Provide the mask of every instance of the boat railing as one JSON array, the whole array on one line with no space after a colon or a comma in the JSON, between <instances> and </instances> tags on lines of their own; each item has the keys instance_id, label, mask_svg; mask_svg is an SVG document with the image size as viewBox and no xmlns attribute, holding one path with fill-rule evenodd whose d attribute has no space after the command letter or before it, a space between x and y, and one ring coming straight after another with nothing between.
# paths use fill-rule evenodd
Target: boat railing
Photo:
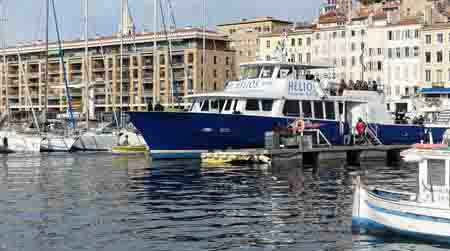
<instances>
[{"instance_id":1,"label":"boat railing","mask_svg":"<svg viewBox=\"0 0 450 251\"><path fill-rule=\"evenodd\" d=\"M380 139L379 139L377 134L377 130L375 130L370 126L372 125L369 125L366 130L367 133L369 137L373 140L374 140L377 145L383 145L383 144Z\"/></svg>"}]
</instances>

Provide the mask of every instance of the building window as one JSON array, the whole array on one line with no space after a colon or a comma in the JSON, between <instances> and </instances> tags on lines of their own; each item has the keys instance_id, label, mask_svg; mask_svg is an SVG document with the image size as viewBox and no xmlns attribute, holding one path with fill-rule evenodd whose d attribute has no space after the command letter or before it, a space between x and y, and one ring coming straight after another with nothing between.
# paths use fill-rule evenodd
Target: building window
<instances>
[{"instance_id":1,"label":"building window","mask_svg":"<svg viewBox=\"0 0 450 251\"><path fill-rule=\"evenodd\" d=\"M373 48L369 48L369 56L373 56Z\"/></svg>"},{"instance_id":2,"label":"building window","mask_svg":"<svg viewBox=\"0 0 450 251\"><path fill-rule=\"evenodd\" d=\"M440 70L436 70L436 81L439 83L443 82L442 81L442 70L438 69Z\"/></svg>"},{"instance_id":3,"label":"building window","mask_svg":"<svg viewBox=\"0 0 450 251\"><path fill-rule=\"evenodd\" d=\"M425 70L425 81L427 82L431 82L431 70Z\"/></svg>"},{"instance_id":4,"label":"building window","mask_svg":"<svg viewBox=\"0 0 450 251\"><path fill-rule=\"evenodd\" d=\"M414 36L417 40L418 39L420 35L420 32L417 28L414 32Z\"/></svg>"},{"instance_id":5,"label":"building window","mask_svg":"<svg viewBox=\"0 0 450 251\"><path fill-rule=\"evenodd\" d=\"M214 56L213 59L214 64L217 64L217 56Z\"/></svg>"},{"instance_id":6,"label":"building window","mask_svg":"<svg viewBox=\"0 0 450 251\"><path fill-rule=\"evenodd\" d=\"M226 70L225 74L226 72L226 79L229 79L230 77L230 70Z\"/></svg>"},{"instance_id":7,"label":"building window","mask_svg":"<svg viewBox=\"0 0 450 251\"><path fill-rule=\"evenodd\" d=\"M401 57L401 48L396 48L396 57L399 58Z\"/></svg>"},{"instance_id":8,"label":"building window","mask_svg":"<svg viewBox=\"0 0 450 251\"><path fill-rule=\"evenodd\" d=\"M217 90L217 83L215 81L213 85L214 90Z\"/></svg>"},{"instance_id":9,"label":"building window","mask_svg":"<svg viewBox=\"0 0 450 251\"><path fill-rule=\"evenodd\" d=\"M356 65L356 58L353 56L352 55L351 61L351 65L354 66Z\"/></svg>"},{"instance_id":10,"label":"building window","mask_svg":"<svg viewBox=\"0 0 450 251\"><path fill-rule=\"evenodd\" d=\"M414 48L414 56L417 57L419 56L419 48L420 47L416 46Z\"/></svg>"},{"instance_id":11,"label":"building window","mask_svg":"<svg viewBox=\"0 0 450 251\"><path fill-rule=\"evenodd\" d=\"M311 44L311 39L309 36L307 39L307 46L310 46Z\"/></svg>"},{"instance_id":12,"label":"building window","mask_svg":"<svg viewBox=\"0 0 450 251\"><path fill-rule=\"evenodd\" d=\"M431 63L431 52L425 52L425 62L427 63Z\"/></svg>"},{"instance_id":13,"label":"building window","mask_svg":"<svg viewBox=\"0 0 450 251\"><path fill-rule=\"evenodd\" d=\"M301 38L299 38L298 41L298 46L303 46L303 42Z\"/></svg>"},{"instance_id":14,"label":"building window","mask_svg":"<svg viewBox=\"0 0 450 251\"><path fill-rule=\"evenodd\" d=\"M438 33L437 36L437 42L439 43L443 43L443 34L442 33Z\"/></svg>"},{"instance_id":15,"label":"building window","mask_svg":"<svg viewBox=\"0 0 450 251\"><path fill-rule=\"evenodd\" d=\"M213 77L216 78L217 76L217 71L215 68L213 71Z\"/></svg>"},{"instance_id":16,"label":"building window","mask_svg":"<svg viewBox=\"0 0 450 251\"><path fill-rule=\"evenodd\" d=\"M294 47L296 43L295 42L296 40L295 39L291 39L291 46Z\"/></svg>"},{"instance_id":17,"label":"building window","mask_svg":"<svg viewBox=\"0 0 450 251\"><path fill-rule=\"evenodd\" d=\"M356 49L355 43L351 43L351 50L353 51L357 50Z\"/></svg>"},{"instance_id":18,"label":"building window","mask_svg":"<svg viewBox=\"0 0 450 251\"><path fill-rule=\"evenodd\" d=\"M388 40L393 40L394 39L393 35L393 32L392 31L388 31Z\"/></svg>"},{"instance_id":19,"label":"building window","mask_svg":"<svg viewBox=\"0 0 450 251\"><path fill-rule=\"evenodd\" d=\"M377 63L377 69L378 71L382 71L382 63L383 62L379 61Z\"/></svg>"},{"instance_id":20,"label":"building window","mask_svg":"<svg viewBox=\"0 0 450 251\"><path fill-rule=\"evenodd\" d=\"M298 55L298 61L301 65L303 62L303 57L301 53L299 54Z\"/></svg>"},{"instance_id":21,"label":"building window","mask_svg":"<svg viewBox=\"0 0 450 251\"><path fill-rule=\"evenodd\" d=\"M337 32L336 31L332 33L332 36L334 39L337 38Z\"/></svg>"},{"instance_id":22,"label":"building window","mask_svg":"<svg viewBox=\"0 0 450 251\"><path fill-rule=\"evenodd\" d=\"M393 49L392 48L388 48L388 58L392 58L393 56Z\"/></svg>"},{"instance_id":23,"label":"building window","mask_svg":"<svg viewBox=\"0 0 450 251\"><path fill-rule=\"evenodd\" d=\"M345 31L341 31L341 37L344 38L345 38L346 32Z\"/></svg>"},{"instance_id":24,"label":"building window","mask_svg":"<svg viewBox=\"0 0 450 251\"><path fill-rule=\"evenodd\" d=\"M356 33L353 29L351 32L351 36L353 37L356 36Z\"/></svg>"},{"instance_id":25,"label":"building window","mask_svg":"<svg viewBox=\"0 0 450 251\"><path fill-rule=\"evenodd\" d=\"M428 36L427 34L425 38L427 39L425 39L426 41L425 40L426 44L431 44L431 37L432 39L431 35L428 34Z\"/></svg>"},{"instance_id":26,"label":"building window","mask_svg":"<svg viewBox=\"0 0 450 251\"><path fill-rule=\"evenodd\" d=\"M382 55L383 51L382 53L382 48L378 48L377 51L378 55Z\"/></svg>"},{"instance_id":27,"label":"building window","mask_svg":"<svg viewBox=\"0 0 450 251\"><path fill-rule=\"evenodd\" d=\"M247 54L248 57L251 57L252 56L251 51L248 51Z\"/></svg>"},{"instance_id":28,"label":"building window","mask_svg":"<svg viewBox=\"0 0 450 251\"><path fill-rule=\"evenodd\" d=\"M267 40L266 43L266 48L270 48L271 47L270 40Z\"/></svg>"},{"instance_id":29,"label":"building window","mask_svg":"<svg viewBox=\"0 0 450 251\"><path fill-rule=\"evenodd\" d=\"M341 65L344 66L346 65L346 60L347 59L343 58L341 60Z\"/></svg>"},{"instance_id":30,"label":"building window","mask_svg":"<svg viewBox=\"0 0 450 251\"><path fill-rule=\"evenodd\" d=\"M311 64L311 53L307 53L306 56L307 54L307 58L306 61L307 59L307 64Z\"/></svg>"},{"instance_id":31,"label":"building window","mask_svg":"<svg viewBox=\"0 0 450 251\"><path fill-rule=\"evenodd\" d=\"M438 51L436 54L436 60L438 63L442 63L443 61L443 55L442 51Z\"/></svg>"},{"instance_id":32,"label":"building window","mask_svg":"<svg viewBox=\"0 0 450 251\"><path fill-rule=\"evenodd\" d=\"M361 30L361 36L365 36L366 33L365 30Z\"/></svg>"},{"instance_id":33,"label":"building window","mask_svg":"<svg viewBox=\"0 0 450 251\"><path fill-rule=\"evenodd\" d=\"M229 65L230 64L229 60L230 61L229 59L231 58L227 57L226 56L226 60L224 61L226 61L226 65Z\"/></svg>"},{"instance_id":34,"label":"building window","mask_svg":"<svg viewBox=\"0 0 450 251\"><path fill-rule=\"evenodd\" d=\"M405 47L405 57L410 57L410 48L409 47Z\"/></svg>"},{"instance_id":35,"label":"building window","mask_svg":"<svg viewBox=\"0 0 450 251\"><path fill-rule=\"evenodd\" d=\"M319 40L320 40L320 33L316 33L316 39Z\"/></svg>"},{"instance_id":36,"label":"building window","mask_svg":"<svg viewBox=\"0 0 450 251\"><path fill-rule=\"evenodd\" d=\"M448 81L450 81L450 69L448 69Z\"/></svg>"},{"instance_id":37,"label":"building window","mask_svg":"<svg viewBox=\"0 0 450 251\"><path fill-rule=\"evenodd\" d=\"M270 55L266 55L266 61L270 61L271 60L271 56Z\"/></svg>"}]
</instances>

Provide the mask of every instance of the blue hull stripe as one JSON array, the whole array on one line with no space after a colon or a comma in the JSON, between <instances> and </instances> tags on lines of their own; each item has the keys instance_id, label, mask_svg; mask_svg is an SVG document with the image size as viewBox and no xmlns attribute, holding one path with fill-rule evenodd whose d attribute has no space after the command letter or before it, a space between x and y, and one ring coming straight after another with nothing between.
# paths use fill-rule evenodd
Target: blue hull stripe
<instances>
[{"instance_id":1,"label":"blue hull stripe","mask_svg":"<svg viewBox=\"0 0 450 251\"><path fill-rule=\"evenodd\" d=\"M419 214L400 212L400 211L383 208L373 205L366 201L367 206L372 209L379 212L392 215L419 220L434 222L439 223L443 223L450 224L450 219L432 216L420 215Z\"/></svg>"},{"instance_id":2,"label":"blue hull stripe","mask_svg":"<svg viewBox=\"0 0 450 251\"><path fill-rule=\"evenodd\" d=\"M380 224L372 220L365 218L360 218L352 217L352 230L357 231L365 228L368 232L381 233L387 234L390 233L394 233L400 236L403 236L415 239L416 240L422 240L450 244L450 236L426 234L416 232L403 229L394 228ZM360 227L360 229L357 228Z\"/></svg>"}]
</instances>

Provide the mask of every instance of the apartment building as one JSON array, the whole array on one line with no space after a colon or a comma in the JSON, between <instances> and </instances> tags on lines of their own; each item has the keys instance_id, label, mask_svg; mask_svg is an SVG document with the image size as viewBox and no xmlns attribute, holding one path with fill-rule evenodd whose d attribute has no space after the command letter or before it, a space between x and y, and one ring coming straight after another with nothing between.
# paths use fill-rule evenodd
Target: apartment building
<instances>
[{"instance_id":1,"label":"apartment building","mask_svg":"<svg viewBox=\"0 0 450 251\"><path fill-rule=\"evenodd\" d=\"M312 52L313 26L308 27L300 27L294 30L290 29L288 32L279 32L268 34L264 34L259 37L261 45L259 50L262 58L267 61L276 59L280 60L282 56L281 51L282 44L284 41L287 52L288 52L287 59L290 62L296 62L302 64L312 64Z\"/></svg>"},{"instance_id":2,"label":"apartment building","mask_svg":"<svg viewBox=\"0 0 450 251\"><path fill-rule=\"evenodd\" d=\"M235 55L233 63L234 67L234 72L238 74L232 77L238 78L239 70L239 66L241 63L254 61L263 55L259 52L260 44L259 36L263 34L269 34L273 32L281 31L291 25L293 24L287 21L276 19L272 17L259 17L261 18L249 19L243 19L238 22L217 25L218 31L226 35L231 39L230 48L235 51Z\"/></svg>"},{"instance_id":3,"label":"apartment building","mask_svg":"<svg viewBox=\"0 0 450 251\"><path fill-rule=\"evenodd\" d=\"M234 53L229 47L229 41L224 35L208 30L204 35L201 29L190 28L173 31L168 34L157 33L157 53L155 62L153 52L154 33L139 33L133 38L129 37L125 39L123 56L122 81L120 75L120 36L95 38L89 41L89 53L88 64L84 66L84 41L67 41L63 43L64 64L61 63L60 53L56 44L49 44L48 87L48 107L50 111L61 112L67 109L66 89L64 83L64 70L66 72L72 104L76 111L82 111L84 97L88 97L96 112L109 112L122 106L123 110L145 111L150 103L159 103L166 105L175 103L181 105L185 104L183 97L192 94L223 89L226 81L231 79L233 75L232 60ZM2 53L5 57L6 64L1 63L0 84L0 109L3 113L7 109L18 111L34 108L40 110L44 109L45 99L45 45L41 42L5 49ZM90 84L88 96L84 91L84 79L89 79ZM202 59L203 43L203 34L206 39L206 58ZM172 48L172 59L169 60L169 40ZM85 66L88 70L86 76Z\"/></svg>"},{"instance_id":4,"label":"apartment building","mask_svg":"<svg viewBox=\"0 0 450 251\"><path fill-rule=\"evenodd\" d=\"M448 110L450 107L450 99L449 101L450 90L450 23L441 23L424 26L422 34L423 48L422 58L423 66L423 77L424 83L422 93L425 97L424 101L431 110L438 110L443 109Z\"/></svg>"}]
</instances>

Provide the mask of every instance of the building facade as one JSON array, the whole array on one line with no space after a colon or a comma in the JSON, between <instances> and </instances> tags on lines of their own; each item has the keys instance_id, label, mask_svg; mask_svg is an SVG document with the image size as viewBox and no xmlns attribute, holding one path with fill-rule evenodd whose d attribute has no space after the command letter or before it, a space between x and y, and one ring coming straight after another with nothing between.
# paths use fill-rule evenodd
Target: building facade
<instances>
[{"instance_id":1,"label":"building facade","mask_svg":"<svg viewBox=\"0 0 450 251\"><path fill-rule=\"evenodd\" d=\"M429 92L424 92L424 101L431 110L450 109L449 93L446 88L450 88L450 23L442 23L440 24L433 24L424 26L421 38L423 42L423 53L421 53L423 65L423 87L429 89Z\"/></svg>"},{"instance_id":2,"label":"building facade","mask_svg":"<svg viewBox=\"0 0 450 251\"><path fill-rule=\"evenodd\" d=\"M254 61L262 56L259 50L260 48L260 43L259 36L263 34L269 34L273 32L277 32L287 28L289 26L293 24L287 21L275 19L271 17L260 17L262 18L248 19L243 19L239 22L221 24L217 26L218 31L228 36L231 40L230 47L235 53L233 64L234 66L235 78L238 78L239 70L239 65L242 63Z\"/></svg>"},{"instance_id":3,"label":"building facade","mask_svg":"<svg viewBox=\"0 0 450 251\"><path fill-rule=\"evenodd\" d=\"M231 64L234 53L228 46L229 40L219 33L207 31L205 35L206 39L206 59L202 59L203 43L203 32L199 29L182 29L167 34L157 33L157 53L155 62L153 52L153 33L143 33L125 39L124 46L122 74L121 78L120 36L112 37L100 37L89 41L89 58L84 66L84 41L68 41L63 44L64 65L56 44L49 44L48 87L48 107L50 111L61 112L68 108L64 78L67 77L72 104L76 111L83 111L84 97L89 98L95 112L109 112L115 109L138 111L146 111L150 104L160 103L164 105L175 104L185 105L184 96L197 93L223 89L226 81L232 79L233 69ZM6 63L1 63L0 84L0 110L25 111L32 107L41 111L45 104L45 43L36 43L12 48L8 48L2 51ZM85 94L84 79L89 79L89 93ZM172 59L169 60L169 40L172 48ZM174 69L172 75L170 69Z\"/></svg>"}]
</instances>

